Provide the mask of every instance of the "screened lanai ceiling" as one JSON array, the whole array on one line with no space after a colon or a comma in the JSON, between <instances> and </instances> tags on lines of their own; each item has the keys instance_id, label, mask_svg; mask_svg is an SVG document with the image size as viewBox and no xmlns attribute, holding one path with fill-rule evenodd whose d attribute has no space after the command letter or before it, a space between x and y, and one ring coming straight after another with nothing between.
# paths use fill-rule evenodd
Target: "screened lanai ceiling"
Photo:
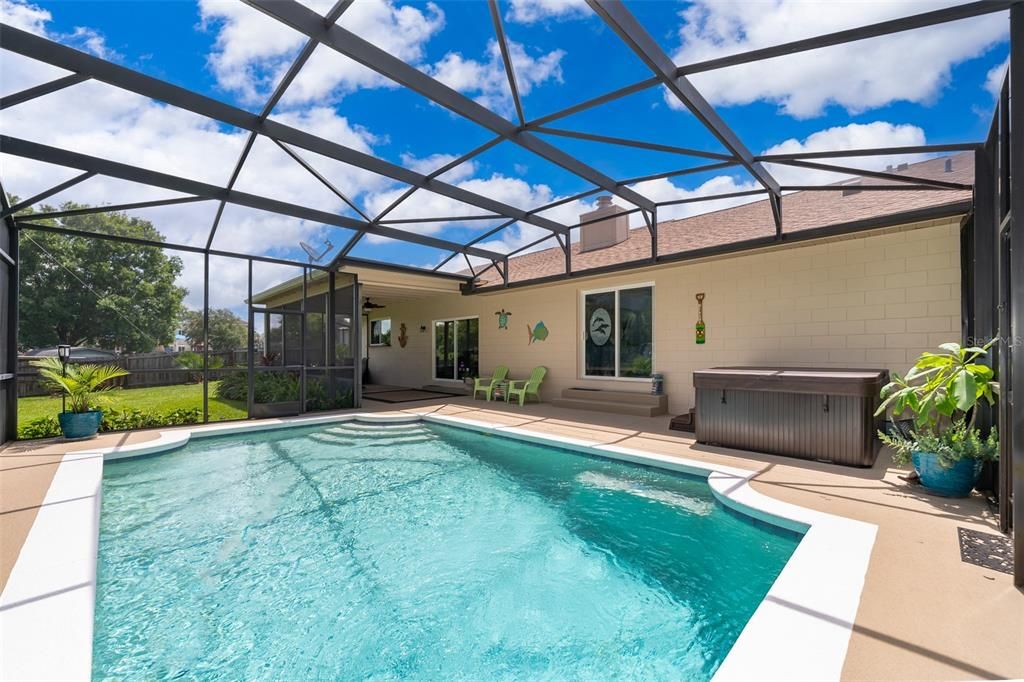
<instances>
[{"instance_id":1,"label":"screened lanai ceiling","mask_svg":"<svg viewBox=\"0 0 1024 682\"><path fill-rule=\"evenodd\" d=\"M417 3L379 0L134 3L4 1L0 48L0 184L17 199L3 216L29 229L83 230L73 218L96 211L122 211L150 220L167 244L202 253L238 255L331 268L370 262L507 285L513 260L542 250L564 251L561 274L573 273L572 248L598 196L608 195L645 239L646 253L632 253L627 264L659 261L667 244L692 242L658 230L690 230L680 219L723 212L692 224L703 233L736 230L727 208L754 203L764 219L754 231L760 241L785 240L789 224L808 228L807 195L820 196L813 213L828 224L828 201L840 201L855 178L862 202L898 214L908 192L915 196L913 210L964 203L974 176L929 162L945 154L971 152L986 135L1008 52L1008 2L614 2L606 0L529 0Z\"/></svg>"}]
</instances>

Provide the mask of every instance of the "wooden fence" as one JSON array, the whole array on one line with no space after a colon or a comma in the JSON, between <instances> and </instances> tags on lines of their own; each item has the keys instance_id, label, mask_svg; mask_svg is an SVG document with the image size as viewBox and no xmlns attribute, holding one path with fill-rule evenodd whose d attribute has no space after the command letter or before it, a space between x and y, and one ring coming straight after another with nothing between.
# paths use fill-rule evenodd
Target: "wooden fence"
<instances>
[{"instance_id":1,"label":"wooden fence","mask_svg":"<svg viewBox=\"0 0 1024 682\"><path fill-rule=\"evenodd\" d=\"M114 364L128 370L130 374L115 381L113 385L125 388L139 388L187 384L201 381L202 370L192 370L185 367L178 361L179 352L153 352L121 356L101 364ZM29 363L39 358L30 356L19 356L17 370L18 396L23 397L47 395L49 392L38 382L38 371ZM210 352L211 367L221 360L225 369L234 368L242 369L247 367L247 351L243 349L234 351Z\"/></svg>"}]
</instances>

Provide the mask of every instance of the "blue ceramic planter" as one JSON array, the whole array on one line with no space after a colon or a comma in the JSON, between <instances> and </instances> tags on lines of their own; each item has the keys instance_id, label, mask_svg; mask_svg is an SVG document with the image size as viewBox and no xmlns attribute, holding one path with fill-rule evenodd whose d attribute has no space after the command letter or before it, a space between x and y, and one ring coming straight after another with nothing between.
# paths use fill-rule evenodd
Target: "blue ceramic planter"
<instances>
[{"instance_id":1,"label":"blue ceramic planter","mask_svg":"<svg viewBox=\"0 0 1024 682\"><path fill-rule=\"evenodd\" d=\"M103 414L100 409L88 412L80 413L66 412L58 414L58 420L65 439L76 439L89 438L95 436L99 428Z\"/></svg>"},{"instance_id":2,"label":"blue ceramic planter","mask_svg":"<svg viewBox=\"0 0 1024 682\"><path fill-rule=\"evenodd\" d=\"M982 461L969 458L961 459L948 469L942 467L938 457L931 453L914 451L912 455L912 461L923 486L932 493L948 497L966 497L970 495L982 467Z\"/></svg>"}]
</instances>

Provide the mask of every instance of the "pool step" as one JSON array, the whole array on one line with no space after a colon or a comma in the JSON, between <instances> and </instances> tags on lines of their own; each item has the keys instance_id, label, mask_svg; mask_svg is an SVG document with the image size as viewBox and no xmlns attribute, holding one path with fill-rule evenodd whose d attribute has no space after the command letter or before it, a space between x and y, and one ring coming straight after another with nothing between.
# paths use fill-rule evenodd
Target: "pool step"
<instances>
[{"instance_id":1,"label":"pool step","mask_svg":"<svg viewBox=\"0 0 1024 682\"><path fill-rule=\"evenodd\" d=\"M569 388L563 390L561 398L553 400L550 404L561 407L635 416L651 417L667 414L668 400L666 395L657 396L637 391L595 390Z\"/></svg>"}]
</instances>

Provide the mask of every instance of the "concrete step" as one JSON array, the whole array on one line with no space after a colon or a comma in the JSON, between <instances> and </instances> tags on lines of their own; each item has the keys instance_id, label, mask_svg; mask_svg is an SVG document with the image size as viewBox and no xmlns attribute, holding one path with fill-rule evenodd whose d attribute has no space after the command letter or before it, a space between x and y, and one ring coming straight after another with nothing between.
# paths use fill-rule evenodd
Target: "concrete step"
<instances>
[{"instance_id":1,"label":"concrete step","mask_svg":"<svg viewBox=\"0 0 1024 682\"><path fill-rule=\"evenodd\" d=\"M567 388L562 391L562 398L572 400L596 401L638 405L667 409L668 402L667 395L652 395L648 392L609 390L595 390L575 388ZM667 412L660 412L661 415Z\"/></svg>"},{"instance_id":2,"label":"concrete step","mask_svg":"<svg viewBox=\"0 0 1024 682\"><path fill-rule=\"evenodd\" d=\"M590 399L585 400L562 398L553 400L550 403L555 406L568 408L637 416L651 417L666 414L667 406L647 405L632 403Z\"/></svg>"},{"instance_id":3,"label":"concrete step","mask_svg":"<svg viewBox=\"0 0 1024 682\"><path fill-rule=\"evenodd\" d=\"M463 383L453 383L447 384L431 384L422 386L420 390L445 393L456 395L470 395L472 392L472 388L467 386Z\"/></svg>"}]
</instances>

